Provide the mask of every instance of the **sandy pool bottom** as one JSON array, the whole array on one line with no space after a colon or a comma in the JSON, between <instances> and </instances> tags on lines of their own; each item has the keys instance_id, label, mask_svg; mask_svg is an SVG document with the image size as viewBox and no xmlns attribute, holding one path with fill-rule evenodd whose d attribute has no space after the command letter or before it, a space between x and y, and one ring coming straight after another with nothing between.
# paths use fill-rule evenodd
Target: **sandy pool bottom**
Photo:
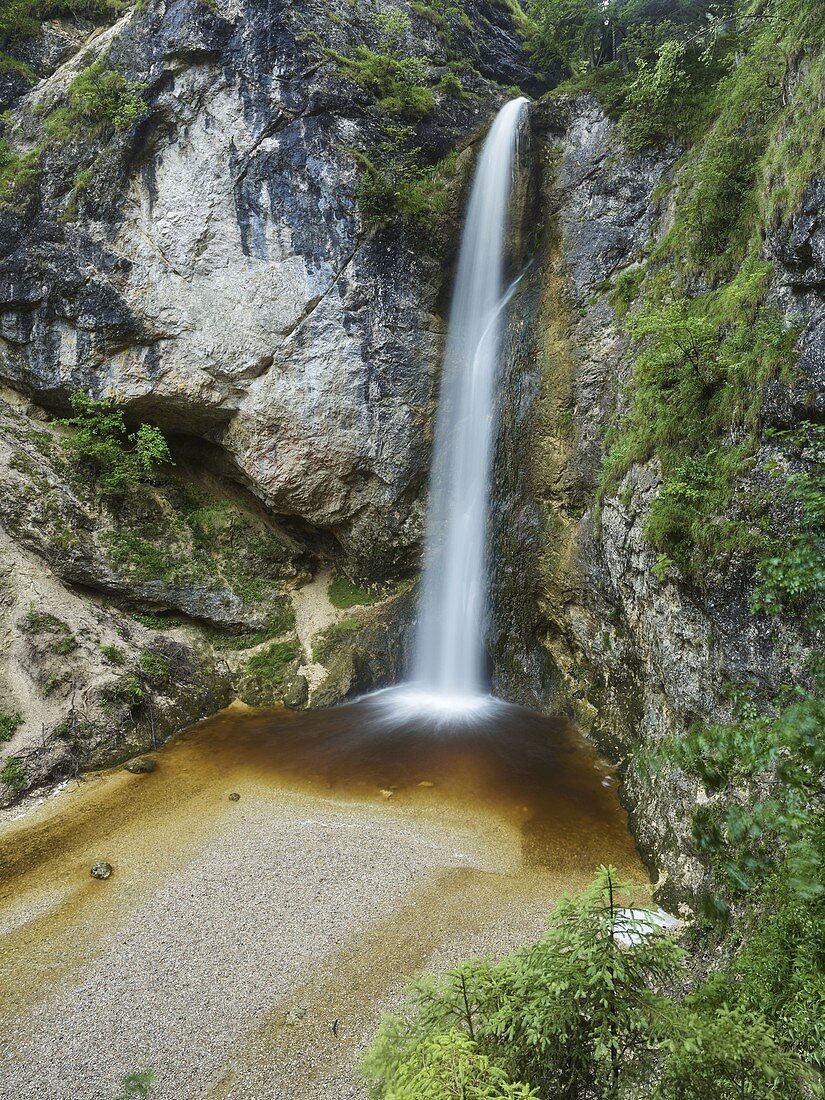
<instances>
[{"instance_id":1,"label":"sandy pool bottom","mask_svg":"<svg viewBox=\"0 0 825 1100\"><path fill-rule=\"evenodd\" d=\"M157 770L140 776L118 769L97 774L0 821L0 1096L24 1100L114 1099L124 1074L150 1068L155 1100L219 1097L268 1100L363 1097L356 1064L383 1011L397 1007L406 979L424 968L442 968L471 955L499 955L541 935L548 910L560 893L584 887L600 862L613 862L624 876L646 882L604 764L558 724L525 731L501 723L488 735L374 738L356 707L322 718L233 708L187 732L156 754ZM93 880L88 869L102 858L115 867L108 881Z\"/></svg>"}]
</instances>

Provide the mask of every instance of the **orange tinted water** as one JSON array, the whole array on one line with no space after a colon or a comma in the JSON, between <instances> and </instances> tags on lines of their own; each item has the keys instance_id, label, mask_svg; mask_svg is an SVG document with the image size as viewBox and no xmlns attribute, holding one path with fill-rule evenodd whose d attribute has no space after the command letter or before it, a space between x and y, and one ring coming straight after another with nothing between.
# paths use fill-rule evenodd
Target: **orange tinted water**
<instances>
[{"instance_id":1,"label":"orange tinted water","mask_svg":"<svg viewBox=\"0 0 825 1100\"><path fill-rule=\"evenodd\" d=\"M298 1097L330 1094L329 1087L348 1087L356 1051L407 975L424 966L443 965L474 952L508 950L540 933L544 915L560 892L585 886L599 862L613 862L624 876L645 880L607 766L564 723L501 704L471 723L436 724L408 718L388 720L385 699L376 697L318 713L232 707L187 731L156 753L157 771L139 776L117 769L95 774L13 819L0 820L0 1015L26 1039L49 1004L60 1020L61 1044L76 1031L88 1046L89 1019L78 1006L77 988L101 973L115 1003L129 990L125 1016L138 1028L144 1015L155 1027L151 1056L172 1097L186 1097L189 1078L218 1095L251 1096L256 1072L265 1095ZM196 935L213 938L216 922L227 925L225 952L271 971L259 990L249 989L250 1011L221 1014L225 991L214 989L209 1031L231 1038L231 1056L214 1043L215 1064L181 1069L178 1041L197 1045L204 1023L192 1020L193 1035L180 1037L181 1017L162 1017L177 980L164 987L163 958L192 950L188 971L198 967ZM94 1056L111 1081L135 1067L127 1039L116 1034ZM260 907L251 921L236 911L251 886L231 866L237 850L239 863L260 860ZM145 936L161 960L135 987L134 960L121 960ZM26 1076L33 1054L1 1067L20 1098L37 1093ZM324 940L297 970L286 965L335 911ZM273 863L246 839L272 823ZM106 883L92 880L88 869L97 859L109 859L116 871ZM314 895L305 912L296 906L297 881L310 876ZM157 905L192 874L191 894ZM374 906L364 896L364 873L377 875ZM308 1014L300 1025L282 1023L296 1003ZM368 873L358 869L359 845L374 853ZM67 1062L55 1039L54 1072L65 1076ZM336 830L332 844L319 846L316 826ZM49 1059L38 1046L39 1072L48 1074ZM212 876L191 873L206 857ZM78 1094L97 1096L86 1082ZM190 929L181 942L181 921Z\"/></svg>"}]
</instances>

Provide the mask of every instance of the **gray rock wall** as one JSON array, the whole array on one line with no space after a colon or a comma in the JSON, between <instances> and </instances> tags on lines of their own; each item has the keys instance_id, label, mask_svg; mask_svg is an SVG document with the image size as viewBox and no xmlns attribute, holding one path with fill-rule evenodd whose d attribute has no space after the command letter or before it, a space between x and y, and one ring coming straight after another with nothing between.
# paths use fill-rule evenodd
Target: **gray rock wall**
<instances>
[{"instance_id":1,"label":"gray rock wall","mask_svg":"<svg viewBox=\"0 0 825 1100\"><path fill-rule=\"evenodd\" d=\"M640 262L668 222L668 208L652 201L653 191L673 173L676 152L627 156L596 101L543 101L533 111L534 138L541 149L537 184L545 217L535 240L536 257L531 282L517 303L510 323L509 382L499 467L499 581L503 598L497 609L494 643L497 691L520 702L550 710L566 709L582 730L623 767L623 794L640 847L670 900L692 898L703 884L704 871L691 852L691 814L703 794L695 782L671 767L651 777L636 755L667 737L682 737L694 722L731 720L730 685L748 685L758 705L769 705L783 684L800 682L811 645L793 620L752 614L753 570L733 561L700 592L673 571L662 580L653 571L657 554L644 535L644 523L661 483L656 461L632 467L617 492L598 502L598 484L606 434L622 415L634 353L607 297L611 279ZM764 249L778 267L776 296L788 324L801 326L798 354L804 376L793 388L773 382L765 396L764 429L816 418L825 395L822 372L823 296L821 184L815 184L790 228L770 234ZM766 434L754 477L778 454Z\"/></svg>"},{"instance_id":2,"label":"gray rock wall","mask_svg":"<svg viewBox=\"0 0 825 1100\"><path fill-rule=\"evenodd\" d=\"M4 79L5 134L16 153L38 152L40 170L31 184L0 205L0 382L10 388L0 409L8 468L0 510L10 582L6 647L0 655L0 708L23 719L2 754L22 763L26 782L0 792L6 799L60 771L58 735L70 713L96 731L77 758L79 768L129 754L238 696L252 702L323 705L401 676L410 606L402 581L417 569L446 286L457 241L462 191L477 141L513 84L533 81L506 3L476 0L434 19L401 4L410 19L397 51L423 57L434 109L413 117L389 113L340 61L364 48L387 49L379 18L390 5L313 0L155 0L127 11L110 26L54 22L13 49L38 79ZM65 412L75 390L112 399L132 424L152 420L169 436L177 466L127 503L106 502L93 484L78 487L66 467L65 434L43 418ZM392 125L408 126L423 165L458 153L449 210L434 236L403 220L366 225L356 201L363 170L352 150L377 158ZM99 59L141 87L147 110L133 125L72 133L47 128L74 78ZM116 681L137 673L146 647L180 645L191 671L164 685L146 684L140 706L97 704ZM74 639L88 638L60 654L27 655L14 640L29 602L65 605L58 615ZM370 606L345 610L328 601L327 583L340 572L380 582ZM463 92L441 82L457 59ZM60 689L39 680L59 657ZM123 665L113 669L100 646L122 649Z\"/></svg>"}]
</instances>

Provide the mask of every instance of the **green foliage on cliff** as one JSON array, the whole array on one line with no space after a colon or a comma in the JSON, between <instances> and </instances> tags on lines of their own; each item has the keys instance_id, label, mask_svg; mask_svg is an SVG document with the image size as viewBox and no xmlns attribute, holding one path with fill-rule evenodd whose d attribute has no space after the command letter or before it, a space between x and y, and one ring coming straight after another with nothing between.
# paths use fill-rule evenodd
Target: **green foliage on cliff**
<instances>
[{"instance_id":1,"label":"green foliage on cliff","mask_svg":"<svg viewBox=\"0 0 825 1100\"><path fill-rule=\"evenodd\" d=\"M695 813L693 835L697 852L714 866L720 885L731 896L754 889L769 879L780 860L788 887L804 898L825 899L825 815L821 797L825 776L825 700L804 693L783 705L776 715L765 715L745 706L738 720L729 724L699 725L686 738L662 744L648 761L655 772L657 760L666 759L700 778L709 799Z\"/></svg>"},{"instance_id":2,"label":"green foliage on cliff","mask_svg":"<svg viewBox=\"0 0 825 1100\"><path fill-rule=\"evenodd\" d=\"M343 73L376 98L378 108L384 112L416 119L431 112L436 102L429 84L430 60L411 51L408 44L411 38L409 15L396 7L373 15L379 50L363 44L356 47L352 55L343 55L330 49L323 49L324 56L335 63Z\"/></svg>"},{"instance_id":3,"label":"green foliage on cliff","mask_svg":"<svg viewBox=\"0 0 825 1100\"><path fill-rule=\"evenodd\" d=\"M22 789L26 783L26 775L19 757L11 757L6 762L0 771L0 784L4 784L16 792Z\"/></svg>"},{"instance_id":4,"label":"green foliage on cliff","mask_svg":"<svg viewBox=\"0 0 825 1100\"><path fill-rule=\"evenodd\" d=\"M301 649L298 643L294 641L275 642L266 648L255 653L246 663L243 669L244 673L255 678L272 687L283 687L285 678L294 668L301 656Z\"/></svg>"},{"instance_id":5,"label":"green foliage on cliff","mask_svg":"<svg viewBox=\"0 0 825 1100\"><path fill-rule=\"evenodd\" d=\"M11 0L0 7L0 46L5 47L40 33L43 20L68 19L74 21L85 19L91 22L104 22L115 17L124 6L121 0Z\"/></svg>"},{"instance_id":6,"label":"green foliage on cliff","mask_svg":"<svg viewBox=\"0 0 825 1100\"><path fill-rule=\"evenodd\" d=\"M70 402L74 415L61 422L72 430L66 441L66 447L72 456L91 469L101 489L107 493L122 493L145 481L150 481L159 467L172 461L165 438L157 427L144 423L131 433L126 426L122 412L105 399L95 400L80 392L71 394Z\"/></svg>"},{"instance_id":7,"label":"green foliage on cliff","mask_svg":"<svg viewBox=\"0 0 825 1100\"><path fill-rule=\"evenodd\" d=\"M371 225L398 218L419 229L425 236L434 237L442 220L450 209L457 157L453 153L434 165L422 164L422 150L414 144L413 128L388 125L385 129L385 136L367 155L356 150L351 152L364 171L357 192L359 209L366 222Z\"/></svg>"},{"instance_id":8,"label":"green foliage on cliff","mask_svg":"<svg viewBox=\"0 0 825 1100\"><path fill-rule=\"evenodd\" d=\"M378 586L372 586L366 587L356 584L343 574L337 574L329 584L328 593L330 601L336 608L346 610L356 606L369 605L381 599L382 592Z\"/></svg>"},{"instance_id":9,"label":"green foliage on cliff","mask_svg":"<svg viewBox=\"0 0 825 1100\"><path fill-rule=\"evenodd\" d=\"M29 65L7 54L0 51L0 75L16 74L22 77L30 84L35 84L37 77Z\"/></svg>"},{"instance_id":10,"label":"green foliage on cliff","mask_svg":"<svg viewBox=\"0 0 825 1100\"><path fill-rule=\"evenodd\" d=\"M9 742L13 737L17 730L23 722L22 715L18 712L8 712L4 710L0 710L0 742Z\"/></svg>"},{"instance_id":11,"label":"green foliage on cliff","mask_svg":"<svg viewBox=\"0 0 825 1100\"><path fill-rule=\"evenodd\" d=\"M734 934L740 942L723 971L711 976L697 992L695 999L700 1008L714 1010L723 1004L734 1005L750 1015L768 1020L778 1041L820 1071L825 1070L825 905L821 898L802 898L788 887L780 871L765 885L757 903Z\"/></svg>"},{"instance_id":12,"label":"green foliage on cliff","mask_svg":"<svg viewBox=\"0 0 825 1100\"><path fill-rule=\"evenodd\" d=\"M770 440L778 459L764 468L762 408L766 385L780 379L784 386L795 384L795 333L770 301L775 269L764 257L763 238L794 211L825 157L825 110L819 90L824 71L822 24L797 0L766 0L759 4L739 4L711 41L706 30L694 39L671 38L657 48L658 59L672 53L662 91L644 57L637 60L620 103L623 134L632 149L665 136L651 131L648 120L666 115L666 88L677 87L690 104L680 132L688 147L660 201L673 201L670 228L653 248L644 267L635 267L615 282L611 300L639 349L628 395L629 411L608 438L602 489L613 493L632 464L658 458L664 482L649 514L645 533L659 553L658 570L663 577L672 565L700 586L733 556L757 566L759 608L769 612L807 606L806 625L821 621L825 582L825 520L818 502L824 481L811 425L807 444L786 434ZM646 103L639 100L639 87L650 78Z\"/></svg>"},{"instance_id":13,"label":"green foliage on cliff","mask_svg":"<svg viewBox=\"0 0 825 1100\"><path fill-rule=\"evenodd\" d=\"M72 81L67 90L65 104L51 113L46 120L45 129L49 137L67 140L78 137L95 137L123 131L135 123L147 110L143 96L144 86L126 78L122 72L109 68L105 55L80 72Z\"/></svg>"},{"instance_id":14,"label":"green foliage on cliff","mask_svg":"<svg viewBox=\"0 0 825 1100\"><path fill-rule=\"evenodd\" d=\"M462 964L437 978L420 979L410 986L406 1015L386 1017L362 1065L372 1100L411 1096L505 1096L602 1100L624 1098L659 1100L756 1097L782 1096L797 1099L817 1094L817 1085L792 1042L758 1009L749 1008L745 974L753 976L757 963L753 957L681 1005L665 992L679 980L684 954L668 934L655 929L640 913L616 909L624 890L611 871L602 867L592 887L577 897L562 899L550 917L543 940L495 963L484 960ZM428 1092L433 1076L444 1090ZM419 1095L409 1091L409 1082L421 1082ZM618 939L617 926L630 934Z\"/></svg>"},{"instance_id":15,"label":"green foliage on cliff","mask_svg":"<svg viewBox=\"0 0 825 1100\"><path fill-rule=\"evenodd\" d=\"M0 139L0 207L13 207L18 203L28 186L36 179L39 172L39 150L26 153L18 153L13 150L7 140Z\"/></svg>"},{"instance_id":16,"label":"green foliage on cliff","mask_svg":"<svg viewBox=\"0 0 825 1100\"><path fill-rule=\"evenodd\" d=\"M655 773L661 762L675 763L703 784L706 798L694 813L693 836L696 853L712 873L713 891L696 900L715 919L739 911L740 917L727 933L730 961L699 988L689 1002L703 1014L735 1008L745 1022L767 1023L778 1046L821 1070L825 1065L825 806L821 797L825 781L825 711L821 670L814 669L812 693L788 689L773 715L759 711L740 689L737 693L737 719L727 724L699 725L686 737L664 743L638 761Z\"/></svg>"}]
</instances>

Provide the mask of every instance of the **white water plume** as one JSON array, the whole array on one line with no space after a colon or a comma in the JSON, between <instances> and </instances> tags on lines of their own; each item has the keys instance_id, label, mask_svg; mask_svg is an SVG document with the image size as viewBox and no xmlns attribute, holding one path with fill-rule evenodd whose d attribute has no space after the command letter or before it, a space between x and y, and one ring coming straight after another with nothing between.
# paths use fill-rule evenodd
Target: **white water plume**
<instances>
[{"instance_id":1,"label":"white water plume","mask_svg":"<svg viewBox=\"0 0 825 1100\"><path fill-rule=\"evenodd\" d=\"M421 599L414 655L414 690L432 706L449 711L475 709L484 698L484 649L488 578L488 526L500 367L502 316L516 284L503 292L505 253L518 132L527 99L520 98L507 103L498 114L485 141L476 170L461 247L447 337L436 430Z\"/></svg>"}]
</instances>

